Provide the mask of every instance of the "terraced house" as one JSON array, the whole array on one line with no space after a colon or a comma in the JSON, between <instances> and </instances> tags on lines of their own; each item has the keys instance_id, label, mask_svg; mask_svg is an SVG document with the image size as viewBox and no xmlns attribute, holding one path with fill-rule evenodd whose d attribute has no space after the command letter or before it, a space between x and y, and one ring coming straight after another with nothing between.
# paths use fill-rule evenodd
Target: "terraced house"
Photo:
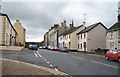
<instances>
[{"instance_id":1,"label":"terraced house","mask_svg":"<svg viewBox=\"0 0 120 77\"><path fill-rule=\"evenodd\" d=\"M114 48L120 49L120 2L119 0L118 7L118 22L117 22L112 26L108 29L106 37L107 39L106 38L107 42L106 48L109 49L116 49Z\"/></svg>"},{"instance_id":2,"label":"terraced house","mask_svg":"<svg viewBox=\"0 0 120 77\"><path fill-rule=\"evenodd\" d=\"M77 50L80 51L88 52L92 52L96 51L94 50L98 48L105 49L106 47L106 34L107 28L100 22L93 24L87 27L83 30L77 33L78 39L78 44L77 48L78 46Z\"/></svg>"},{"instance_id":3,"label":"terraced house","mask_svg":"<svg viewBox=\"0 0 120 77\"><path fill-rule=\"evenodd\" d=\"M16 20L16 21L13 26L18 34L18 44L19 46L23 46L24 48L25 44L26 32L26 30L22 25L19 20Z\"/></svg>"},{"instance_id":4,"label":"terraced house","mask_svg":"<svg viewBox=\"0 0 120 77\"><path fill-rule=\"evenodd\" d=\"M85 29L85 25L81 25L77 27L74 27L74 24L72 20L72 24L71 22L69 30L64 33L64 46L68 48L68 49L72 51L76 51L77 49L77 35L76 34L84 29Z\"/></svg>"},{"instance_id":5,"label":"terraced house","mask_svg":"<svg viewBox=\"0 0 120 77\"><path fill-rule=\"evenodd\" d=\"M18 41L18 34L15 29L12 25L12 24L7 14L0 13L0 17L1 27L0 26L1 35L0 40L1 38L0 43L0 45L3 46L16 46Z\"/></svg>"}]
</instances>

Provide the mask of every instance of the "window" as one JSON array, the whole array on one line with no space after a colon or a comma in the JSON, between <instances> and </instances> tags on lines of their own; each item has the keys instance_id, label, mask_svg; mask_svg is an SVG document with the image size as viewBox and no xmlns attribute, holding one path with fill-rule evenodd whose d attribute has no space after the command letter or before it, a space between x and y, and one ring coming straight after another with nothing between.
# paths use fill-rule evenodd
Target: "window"
<instances>
[{"instance_id":1,"label":"window","mask_svg":"<svg viewBox=\"0 0 120 77\"><path fill-rule=\"evenodd\" d=\"M110 49L114 49L114 42L111 42L110 45Z\"/></svg>"},{"instance_id":2,"label":"window","mask_svg":"<svg viewBox=\"0 0 120 77\"><path fill-rule=\"evenodd\" d=\"M81 44L81 50L82 48L82 42Z\"/></svg>"},{"instance_id":3,"label":"window","mask_svg":"<svg viewBox=\"0 0 120 77\"><path fill-rule=\"evenodd\" d=\"M84 40L86 38L86 34L84 32Z\"/></svg>"},{"instance_id":4,"label":"window","mask_svg":"<svg viewBox=\"0 0 120 77\"><path fill-rule=\"evenodd\" d=\"M79 43L78 45L78 50L79 48Z\"/></svg>"},{"instance_id":5,"label":"window","mask_svg":"<svg viewBox=\"0 0 120 77\"><path fill-rule=\"evenodd\" d=\"M81 35L81 40L82 38L82 33Z\"/></svg>"},{"instance_id":6,"label":"window","mask_svg":"<svg viewBox=\"0 0 120 77\"><path fill-rule=\"evenodd\" d=\"M120 49L120 42L118 42L118 49Z\"/></svg>"},{"instance_id":7,"label":"window","mask_svg":"<svg viewBox=\"0 0 120 77\"><path fill-rule=\"evenodd\" d=\"M114 34L115 33L111 32L111 38L114 38Z\"/></svg>"},{"instance_id":8,"label":"window","mask_svg":"<svg viewBox=\"0 0 120 77\"><path fill-rule=\"evenodd\" d=\"M71 43L70 41L69 44L69 48L70 50Z\"/></svg>"},{"instance_id":9,"label":"window","mask_svg":"<svg viewBox=\"0 0 120 77\"><path fill-rule=\"evenodd\" d=\"M78 36L78 41L79 39L79 34Z\"/></svg>"},{"instance_id":10,"label":"window","mask_svg":"<svg viewBox=\"0 0 120 77\"><path fill-rule=\"evenodd\" d=\"M62 37L60 37L60 40L62 40Z\"/></svg>"},{"instance_id":11,"label":"window","mask_svg":"<svg viewBox=\"0 0 120 77\"><path fill-rule=\"evenodd\" d=\"M118 35L120 38L120 30L118 30Z\"/></svg>"}]
</instances>

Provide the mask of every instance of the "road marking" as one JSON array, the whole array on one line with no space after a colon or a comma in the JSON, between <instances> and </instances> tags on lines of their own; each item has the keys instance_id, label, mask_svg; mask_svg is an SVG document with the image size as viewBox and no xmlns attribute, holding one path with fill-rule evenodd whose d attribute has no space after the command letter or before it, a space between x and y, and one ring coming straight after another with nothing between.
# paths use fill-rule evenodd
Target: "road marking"
<instances>
[{"instance_id":1,"label":"road marking","mask_svg":"<svg viewBox=\"0 0 120 77\"><path fill-rule=\"evenodd\" d=\"M50 64L51 67L54 67L52 66L54 65Z\"/></svg>"},{"instance_id":2,"label":"road marking","mask_svg":"<svg viewBox=\"0 0 120 77\"><path fill-rule=\"evenodd\" d=\"M35 53L33 54L37 57L39 56Z\"/></svg>"},{"instance_id":3,"label":"road marking","mask_svg":"<svg viewBox=\"0 0 120 77\"><path fill-rule=\"evenodd\" d=\"M46 59L44 57L41 58Z\"/></svg>"},{"instance_id":4,"label":"road marking","mask_svg":"<svg viewBox=\"0 0 120 77\"><path fill-rule=\"evenodd\" d=\"M95 61L90 61L94 63L99 64L110 67L117 68L118 70L118 67L116 66L111 65L99 62Z\"/></svg>"},{"instance_id":5,"label":"road marking","mask_svg":"<svg viewBox=\"0 0 120 77\"><path fill-rule=\"evenodd\" d=\"M84 60L84 58L79 57L75 57L82 60Z\"/></svg>"},{"instance_id":6,"label":"road marking","mask_svg":"<svg viewBox=\"0 0 120 77\"><path fill-rule=\"evenodd\" d=\"M46 59L43 60L48 61Z\"/></svg>"},{"instance_id":7,"label":"road marking","mask_svg":"<svg viewBox=\"0 0 120 77\"><path fill-rule=\"evenodd\" d=\"M71 56L75 58L77 56Z\"/></svg>"},{"instance_id":8,"label":"road marking","mask_svg":"<svg viewBox=\"0 0 120 77\"><path fill-rule=\"evenodd\" d=\"M48 62L47 62L48 64L50 63Z\"/></svg>"},{"instance_id":9,"label":"road marking","mask_svg":"<svg viewBox=\"0 0 120 77\"><path fill-rule=\"evenodd\" d=\"M56 72L57 71L58 73L58 69L54 68Z\"/></svg>"},{"instance_id":10,"label":"road marking","mask_svg":"<svg viewBox=\"0 0 120 77\"><path fill-rule=\"evenodd\" d=\"M41 57L42 57L38 52L37 54Z\"/></svg>"},{"instance_id":11,"label":"road marking","mask_svg":"<svg viewBox=\"0 0 120 77\"><path fill-rule=\"evenodd\" d=\"M78 59L85 60L85 59L81 57L71 56Z\"/></svg>"}]
</instances>

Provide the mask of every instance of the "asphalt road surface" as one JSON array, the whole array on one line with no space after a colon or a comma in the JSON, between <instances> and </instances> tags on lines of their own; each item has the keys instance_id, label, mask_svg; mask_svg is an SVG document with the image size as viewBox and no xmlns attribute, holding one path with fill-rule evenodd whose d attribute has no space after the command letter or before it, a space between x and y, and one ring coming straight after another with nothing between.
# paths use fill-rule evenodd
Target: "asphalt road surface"
<instances>
[{"instance_id":1,"label":"asphalt road surface","mask_svg":"<svg viewBox=\"0 0 120 77\"><path fill-rule=\"evenodd\" d=\"M117 62L113 61L106 61L104 57L93 56L82 53L66 53L55 51L48 50L44 49L40 49L37 51L32 51L28 49L23 49L21 52L11 53L2 52L2 57L5 58L10 59L17 60L30 63L43 66L54 69L57 71L61 71L66 73L70 75L118 75L118 71L119 67Z\"/></svg>"}]
</instances>

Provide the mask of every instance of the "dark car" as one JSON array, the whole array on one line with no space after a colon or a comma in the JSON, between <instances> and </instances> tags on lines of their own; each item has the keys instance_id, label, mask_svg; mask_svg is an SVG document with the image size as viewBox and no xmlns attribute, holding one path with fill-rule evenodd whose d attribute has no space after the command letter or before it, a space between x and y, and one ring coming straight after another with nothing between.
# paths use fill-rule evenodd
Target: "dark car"
<instances>
[{"instance_id":1,"label":"dark car","mask_svg":"<svg viewBox=\"0 0 120 77\"><path fill-rule=\"evenodd\" d=\"M36 45L32 45L31 48L31 50L38 50L38 46Z\"/></svg>"},{"instance_id":2,"label":"dark car","mask_svg":"<svg viewBox=\"0 0 120 77\"><path fill-rule=\"evenodd\" d=\"M105 55L106 60L107 60L111 59L119 62L120 64L120 50L108 50Z\"/></svg>"},{"instance_id":3,"label":"dark car","mask_svg":"<svg viewBox=\"0 0 120 77\"><path fill-rule=\"evenodd\" d=\"M68 48L66 47L61 47L59 50L59 52L69 52Z\"/></svg>"}]
</instances>

